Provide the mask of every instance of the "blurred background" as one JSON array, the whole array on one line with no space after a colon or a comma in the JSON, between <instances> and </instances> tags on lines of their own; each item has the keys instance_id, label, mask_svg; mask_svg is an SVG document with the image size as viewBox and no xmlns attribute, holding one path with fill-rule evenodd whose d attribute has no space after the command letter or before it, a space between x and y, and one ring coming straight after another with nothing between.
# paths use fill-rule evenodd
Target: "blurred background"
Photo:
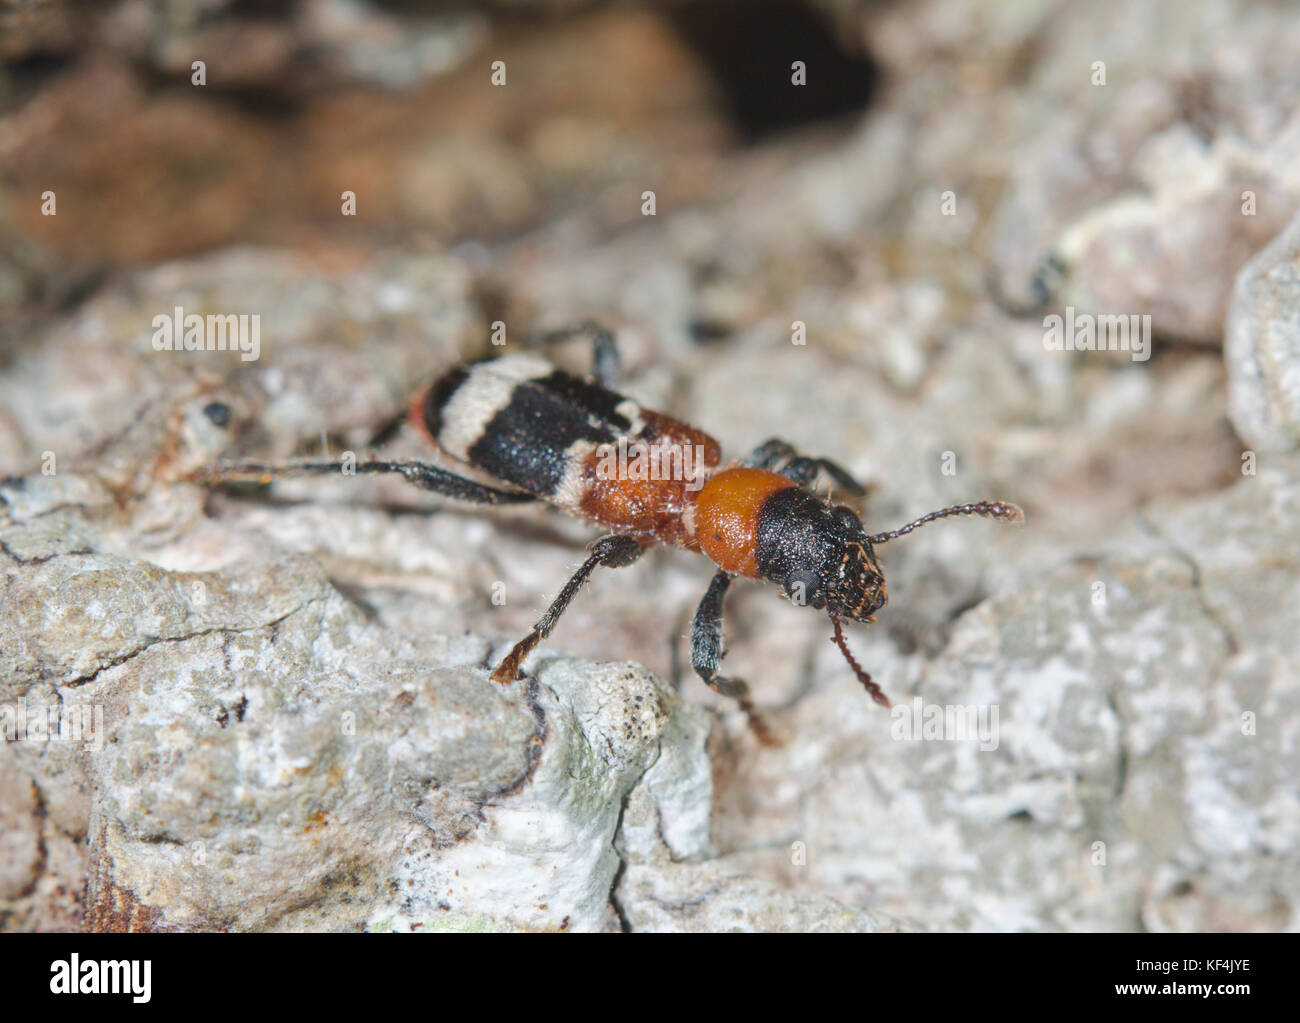
<instances>
[{"instance_id":1,"label":"blurred background","mask_svg":"<svg viewBox=\"0 0 1300 1023\"><path fill-rule=\"evenodd\" d=\"M730 672L747 678L788 741L769 752L691 674L682 637L708 573L671 551L592 583L551 642L583 657L638 659L695 703L715 709L712 840L719 857L779 887L822 893L921 927L985 929L1272 929L1296 927L1300 669L1290 639L1297 580L1295 421L1295 351L1259 354L1270 322L1293 323L1264 263L1234 297L1234 281L1300 209L1300 18L1289 0L1014 0L407 3L353 0L0 1L0 476L33 474L47 451L97 477L116 498L118 550L169 565L194 520L138 496L174 468L233 451L276 457L377 444L414 454L417 440L392 428L414 388L459 358L485 353L494 321L521 345L530 333L595 318L620 333L631 395L701 425L737 458L773 434L840 462L874 486L867 526L883 530L947 503L1001 497L1026 508L1027 528L953 521L886 548L891 606L851 642L888 693L1004 704L1004 753L977 761L951 744L897 744L825 640L824 623L756 589L729 602ZM331 481L291 486L277 511L226 496L205 509L228 524L230 555L257 549L247 535L321 559L333 583L390 627L513 636L561 583L590 531L531 511L484 524L476 515L404 516L439 503L382 481L364 491ZM152 318L175 308L261 315L261 358L151 351ZM1150 317L1150 355L1048 350L1043 317L1065 311ZM199 436L160 413L219 398L235 411L229 435ZM44 927L80 911L36 906L24 880L7 893L11 924ZM324 493L358 517L345 529L300 507ZM586 346L573 341L550 354L584 371ZM521 596L495 608L485 594L501 578ZM1240 713L1273 723L1243 746ZM790 866L789 842L810 842L811 865ZM1112 848L1104 871L1091 860L1097 840Z\"/></svg>"}]
</instances>

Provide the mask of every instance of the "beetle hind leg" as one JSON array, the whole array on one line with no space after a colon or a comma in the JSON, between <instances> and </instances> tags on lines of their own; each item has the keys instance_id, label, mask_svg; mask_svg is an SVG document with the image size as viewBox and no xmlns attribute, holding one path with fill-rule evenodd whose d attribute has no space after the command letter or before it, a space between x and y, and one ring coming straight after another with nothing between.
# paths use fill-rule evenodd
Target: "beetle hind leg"
<instances>
[{"instance_id":1,"label":"beetle hind leg","mask_svg":"<svg viewBox=\"0 0 1300 1023\"><path fill-rule=\"evenodd\" d=\"M593 321L587 321L577 325L545 332L536 337L535 343L547 344L562 341L581 334L590 334L592 341L592 376L599 385L609 390L616 390L622 377L621 358L615 336L610 330Z\"/></svg>"},{"instance_id":2,"label":"beetle hind leg","mask_svg":"<svg viewBox=\"0 0 1300 1023\"><path fill-rule=\"evenodd\" d=\"M500 505L525 503L537 500L535 496L524 492L499 489L461 476L451 471L418 461L380 461L334 462L311 461L276 463L252 461L214 463L188 475L190 480L209 486L237 483L270 483L277 479L308 476L371 474L399 474L418 487L455 499L477 504Z\"/></svg>"}]
</instances>

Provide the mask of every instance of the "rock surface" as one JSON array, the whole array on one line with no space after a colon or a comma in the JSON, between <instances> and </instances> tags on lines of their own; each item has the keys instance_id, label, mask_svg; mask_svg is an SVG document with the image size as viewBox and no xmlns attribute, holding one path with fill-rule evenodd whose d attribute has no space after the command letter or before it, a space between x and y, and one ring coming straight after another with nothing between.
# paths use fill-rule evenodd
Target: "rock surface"
<instances>
[{"instance_id":1,"label":"rock surface","mask_svg":"<svg viewBox=\"0 0 1300 1023\"><path fill-rule=\"evenodd\" d=\"M630 76L565 121L538 112L570 103L569 86L464 127L481 145L459 164L391 109L424 97L376 99L403 154L376 145L355 165L388 224L496 226L496 239L455 244L275 229L276 245L246 245L122 272L94 288L56 252L146 259L248 236L262 196L239 183L275 134L246 133L248 113L203 106L203 149L230 157L183 237L151 207L52 227L24 207L0 260L0 300L29 297L0 328L0 732L0 926L6 929L1231 930L1300 929L1300 662L1293 639L1300 570L1295 254L1297 188L1295 22L1272 3L1151 3L1131 22L1123 3L986 5L946 0L894 6L829 0L822 7L881 64L889 85L857 123L726 149L695 66L661 29L637 51L639 12L605 11L544 36L529 61L577 48ZM631 395L707 428L737 457L775 433L871 482L867 524L884 530L945 504L998 496L1026 507L1025 527L950 521L881 547L891 603L848 641L896 704L891 714L869 702L830 643L824 618L739 585L727 606L728 672L748 679L780 745L767 749L690 671L684 637L710 572L697 558L667 550L594 578L517 685L496 687L485 670L528 627L581 557L592 531L540 509L468 511L389 479L318 479L206 492L185 474L221 455L418 454L420 437L391 427L415 387L451 363L484 351L490 322L504 320L512 350L534 330L596 317L619 329ZM108 65L76 66L8 128L4 167L25 189L38 181L89 82L102 84L104 148L133 154L180 115ZM1041 305L1153 315L1152 356L1046 350ZM154 352L151 319L174 308L260 312L260 355ZM332 124L355 116L346 97L305 112L321 132L307 152L336 193ZM636 84L669 68L680 93L643 109ZM244 74L272 76L288 42L250 54ZM478 50L445 101L459 110L475 93ZM569 369L588 367L579 339L546 352ZM504 124L526 124L517 147L493 148ZM641 189L659 189L657 216L639 215ZM1092 61L1105 60L1108 85L1090 84Z\"/></svg>"},{"instance_id":2,"label":"rock surface","mask_svg":"<svg viewBox=\"0 0 1300 1023\"><path fill-rule=\"evenodd\" d=\"M1244 267L1237 280L1226 332L1225 353L1229 374L1229 408L1237 433L1249 443L1266 451L1292 451L1300 446L1300 215L1282 233Z\"/></svg>"}]
</instances>

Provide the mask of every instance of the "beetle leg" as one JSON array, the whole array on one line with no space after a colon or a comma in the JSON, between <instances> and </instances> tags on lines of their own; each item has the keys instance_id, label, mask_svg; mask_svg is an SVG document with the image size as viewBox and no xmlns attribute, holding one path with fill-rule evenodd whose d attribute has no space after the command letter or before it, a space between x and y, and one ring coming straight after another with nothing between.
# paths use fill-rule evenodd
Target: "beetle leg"
<instances>
[{"instance_id":1,"label":"beetle leg","mask_svg":"<svg viewBox=\"0 0 1300 1023\"><path fill-rule=\"evenodd\" d=\"M792 445L778 438L770 438L751 452L744 460L745 465L755 468L770 470L795 456L796 452Z\"/></svg>"},{"instance_id":2,"label":"beetle leg","mask_svg":"<svg viewBox=\"0 0 1300 1023\"><path fill-rule=\"evenodd\" d=\"M580 334L589 333L592 338L592 375L599 385L609 390L616 390L622 375L621 359L614 334L594 321L587 321L581 324L542 333L531 339L529 343L544 344L555 343Z\"/></svg>"},{"instance_id":3,"label":"beetle leg","mask_svg":"<svg viewBox=\"0 0 1300 1023\"><path fill-rule=\"evenodd\" d=\"M614 568L629 565L638 559L645 550L643 542L633 537L615 534L598 539L589 546L590 555L573 575L527 636L516 644L492 673L492 680L505 685L521 675L522 662L552 630L573 599L596 568L602 566Z\"/></svg>"},{"instance_id":4,"label":"beetle leg","mask_svg":"<svg viewBox=\"0 0 1300 1023\"><path fill-rule=\"evenodd\" d=\"M749 724L757 739L765 746L776 746L777 741L750 699L748 687L744 681L719 675L718 669L725 652L723 645L723 600L734 576L720 570L714 576L696 611L692 627L692 664L695 671L706 684L717 693L736 699L747 717Z\"/></svg>"},{"instance_id":5,"label":"beetle leg","mask_svg":"<svg viewBox=\"0 0 1300 1023\"><path fill-rule=\"evenodd\" d=\"M336 462L298 462L272 463L245 461L212 464L189 475L190 480L208 485L244 482L268 483L280 478L316 475L398 473L417 486L456 499L474 503L492 505L525 503L536 500L535 496L519 491L503 490L462 477L450 471L421 462L369 461L352 463Z\"/></svg>"},{"instance_id":6,"label":"beetle leg","mask_svg":"<svg viewBox=\"0 0 1300 1023\"><path fill-rule=\"evenodd\" d=\"M857 496L866 495L866 488L841 466L830 459L801 456L791 444L773 437L757 448L746 458L745 463L752 467L774 471L805 488L811 487L819 473L823 473L842 488Z\"/></svg>"},{"instance_id":7,"label":"beetle leg","mask_svg":"<svg viewBox=\"0 0 1300 1023\"><path fill-rule=\"evenodd\" d=\"M599 384L609 390L616 390L622 377L621 358L614 335L609 331L593 324L588 326L593 330L593 374Z\"/></svg>"}]
</instances>

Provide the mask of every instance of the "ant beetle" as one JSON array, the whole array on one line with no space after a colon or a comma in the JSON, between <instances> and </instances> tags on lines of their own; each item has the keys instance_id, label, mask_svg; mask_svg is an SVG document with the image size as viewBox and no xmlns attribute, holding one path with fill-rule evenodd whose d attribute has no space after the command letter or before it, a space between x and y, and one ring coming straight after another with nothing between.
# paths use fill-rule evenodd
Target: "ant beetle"
<instances>
[{"instance_id":1,"label":"ant beetle","mask_svg":"<svg viewBox=\"0 0 1300 1023\"><path fill-rule=\"evenodd\" d=\"M345 468L354 473L398 473L417 486L460 500L492 506L542 501L611 531L588 546L589 554L526 637L517 642L492 673L493 681L507 684L521 675L524 660L547 635L596 568L629 566L652 544L660 543L704 554L717 568L692 625L692 667L712 690L737 699L761 739L770 739L749 698L745 682L718 674L723 653L723 598L736 576L778 584L787 598L826 612L834 630L831 638L874 701L889 707L888 698L848 651L841 620L870 622L887 601L886 582L874 548L944 516L977 515L1007 521L1024 521L1020 508L1004 501L986 501L943 508L888 532L868 534L854 510L821 498L813 487L821 475L857 496L866 490L832 460L802 456L782 440L768 440L741 462L722 463L719 443L701 431L616 393L619 359L612 334L593 324L542 336L542 342L589 331L593 340L594 377L584 379L559 370L535 354L507 354L452 368L414 398L408 417L429 442L446 457L503 484L489 485L424 462L365 461ZM202 469L195 477L208 484L343 472L344 462L222 463ZM622 462L613 469L614 451L655 452L651 465Z\"/></svg>"}]
</instances>

